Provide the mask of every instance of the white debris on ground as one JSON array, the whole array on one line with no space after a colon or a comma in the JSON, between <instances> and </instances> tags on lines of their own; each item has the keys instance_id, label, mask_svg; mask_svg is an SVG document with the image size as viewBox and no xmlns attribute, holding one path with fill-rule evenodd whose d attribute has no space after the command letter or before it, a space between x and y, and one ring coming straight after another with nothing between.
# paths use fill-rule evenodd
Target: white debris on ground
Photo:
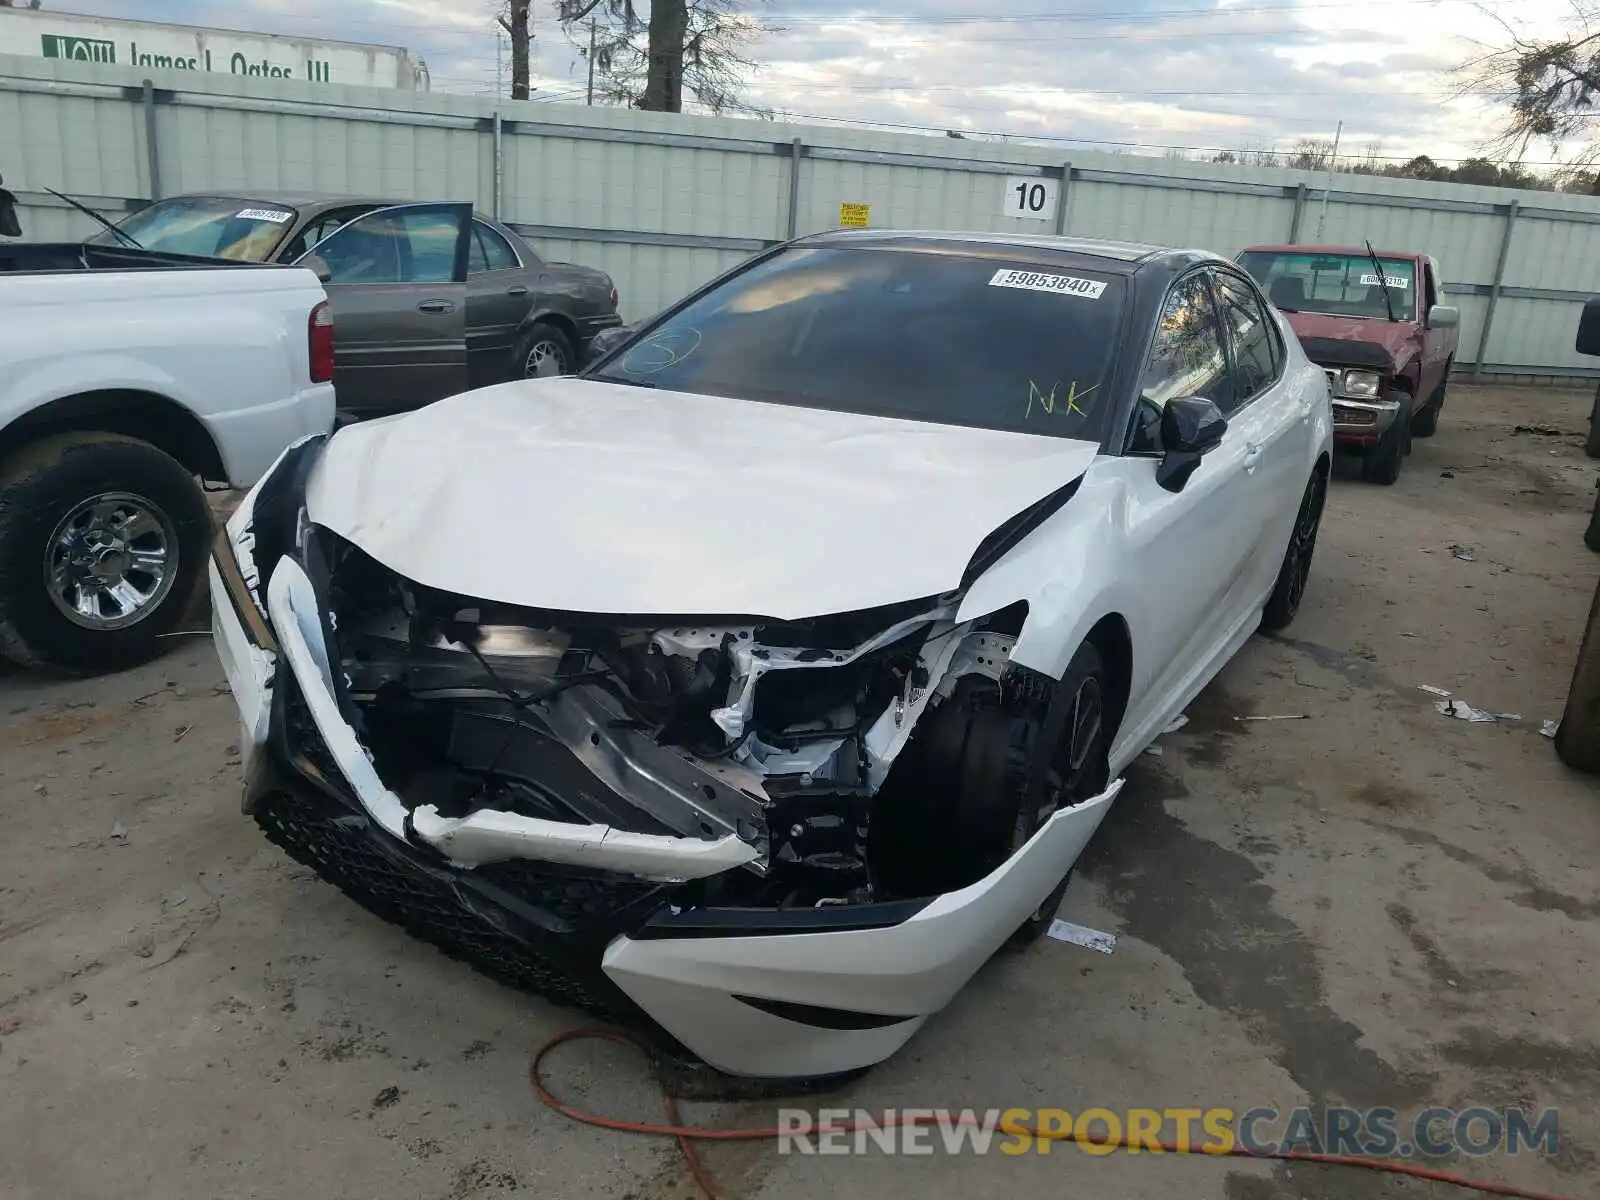
<instances>
[{"instance_id":1,"label":"white debris on ground","mask_svg":"<svg viewBox=\"0 0 1600 1200\"><path fill-rule=\"evenodd\" d=\"M1057 918L1052 920L1047 932L1050 938L1087 948L1109 955L1115 950L1116 938L1114 934L1098 931Z\"/></svg>"},{"instance_id":2,"label":"white debris on ground","mask_svg":"<svg viewBox=\"0 0 1600 1200\"><path fill-rule=\"evenodd\" d=\"M1476 723L1493 723L1496 719L1494 714L1474 707L1465 701L1458 698L1440 701L1433 706L1442 715Z\"/></svg>"}]
</instances>

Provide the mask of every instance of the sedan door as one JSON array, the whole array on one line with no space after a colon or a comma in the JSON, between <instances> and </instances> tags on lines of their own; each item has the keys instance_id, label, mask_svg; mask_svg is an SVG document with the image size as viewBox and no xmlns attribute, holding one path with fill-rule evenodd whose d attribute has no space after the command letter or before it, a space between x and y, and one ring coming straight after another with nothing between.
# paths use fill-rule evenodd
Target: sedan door
<instances>
[{"instance_id":1,"label":"sedan door","mask_svg":"<svg viewBox=\"0 0 1600 1200\"><path fill-rule=\"evenodd\" d=\"M1171 286L1160 311L1121 470L1128 492L1126 516L1127 553L1140 601L1134 670L1125 729L1135 729L1190 697L1234 638L1246 612L1251 570L1260 539L1261 518L1249 512L1248 432L1229 425L1219 446L1208 452L1178 492L1165 489L1157 480L1156 463L1164 456L1159 429L1165 404L1180 397L1203 397L1225 410L1233 398L1233 384L1218 310L1206 271L1193 271Z\"/></svg>"},{"instance_id":2,"label":"sedan door","mask_svg":"<svg viewBox=\"0 0 1600 1200\"><path fill-rule=\"evenodd\" d=\"M1312 394L1301 379L1285 379L1286 352L1276 326L1254 286L1231 270L1215 268L1213 280L1228 346L1234 390L1222 408L1229 421L1229 434L1244 441L1244 473L1236 519L1251 524L1254 542L1253 561L1245 580L1243 598L1250 605L1263 602L1276 582L1289 536L1308 477L1314 433Z\"/></svg>"},{"instance_id":3,"label":"sedan door","mask_svg":"<svg viewBox=\"0 0 1600 1200\"><path fill-rule=\"evenodd\" d=\"M363 417L412 409L467 389L466 319L468 250L471 237L471 206L466 204L430 203L382 208L351 221L315 245L298 263L313 267L323 279L335 320L335 388L340 412Z\"/></svg>"},{"instance_id":4,"label":"sedan door","mask_svg":"<svg viewBox=\"0 0 1600 1200\"><path fill-rule=\"evenodd\" d=\"M466 317L470 386L476 388L522 376L514 355L515 343L524 319L534 302L540 264L523 262L510 241L486 222L474 219L470 254Z\"/></svg>"}]
</instances>

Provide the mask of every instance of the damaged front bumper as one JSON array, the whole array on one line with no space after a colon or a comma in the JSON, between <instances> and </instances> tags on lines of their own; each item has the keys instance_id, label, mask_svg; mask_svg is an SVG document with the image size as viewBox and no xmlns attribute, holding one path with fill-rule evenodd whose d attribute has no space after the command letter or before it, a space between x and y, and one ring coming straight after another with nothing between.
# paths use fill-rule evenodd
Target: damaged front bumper
<instances>
[{"instance_id":1,"label":"damaged front bumper","mask_svg":"<svg viewBox=\"0 0 1600 1200\"><path fill-rule=\"evenodd\" d=\"M1362 401L1335 397L1333 401L1334 425L1333 433L1335 445L1346 447L1363 447L1377 445L1399 415L1400 405L1395 401Z\"/></svg>"},{"instance_id":2,"label":"damaged front bumper","mask_svg":"<svg viewBox=\"0 0 1600 1200\"><path fill-rule=\"evenodd\" d=\"M278 559L263 590L233 563L240 525L225 535L210 573L216 646L240 709L248 758L245 806L273 841L374 912L505 982L623 1020L645 1018L712 1066L734 1074L777 1078L826 1075L871 1065L894 1053L1045 902L1097 827L1122 783L1053 814L1008 858L965 886L921 896L783 905L717 902L718 877L767 871L773 854L766 831L749 827L737 764L700 763L705 779L685 773L683 757L618 728L600 696L564 695L540 717L564 787L621 797L668 815L675 799L694 802L691 827L651 833L482 808L456 817L403 798L386 781L352 721L327 606L310 571L292 555ZM912 723L899 711L884 721L880 739L906 736ZM962 639L951 637L939 656L949 666Z\"/></svg>"}]
</instances>

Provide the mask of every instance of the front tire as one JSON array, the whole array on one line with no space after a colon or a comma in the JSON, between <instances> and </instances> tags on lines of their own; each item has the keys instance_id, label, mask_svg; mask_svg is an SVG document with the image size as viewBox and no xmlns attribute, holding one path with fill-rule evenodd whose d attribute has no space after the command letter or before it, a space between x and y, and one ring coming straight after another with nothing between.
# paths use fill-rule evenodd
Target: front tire
<instances>
[{"instance_id":1,"label":"front tire","mask_svg":"<svg viewBox=\"0 0 1600 1200\"><path fill-rule=\"evenodd\" d=\"M1425 407L1413 417L1411 431L1414 437L1427 438L1434 436L1437 430L1438 424L1446 398L1449 374L1453 364L1447 362L1444 375Z\"/></svg>"},{"instance_id":2,"label":"front tire","mask_svg":"<svg viewBox=\"0 0 1600 1200\"><path fill-rule=\"evenodd\" d=\"M1047 730L1061 724L1055 748L1044 769L1045 804L1019 822L1014 853L1059 809L1071 807L1103 792L1109 782L1109 676L1096 645L1087 641L1078 648L1052 698L1051 711L1044 720ZM1033 944L1049 929L1070 882L1074 871L1070 865L1056 887L1008 939L1007 946L1017 950Z\"/></svg>"},{"instance_id":3,"label":"front tire","mask_svg":"<svg viewBox=\"0 0 1600 1200\"><path fill-rule=\"evenodd\" d=\"M1399 479L1404 458L1409 450L1412 414L1412 399L1403 392L1391 392L1384 399L1399 403L1399 409L1394 420L1377 445L1368 451L1363 465L1362 476L1365 481L1386 486L1394 484Z\"/></svg>"},{"instance_id":4,"label":"front tire","mask_svg":"<svg viewBox=\"0 0 1600 1200\"><path fill-rule=\"evenodd\" d=\"M1293 620L1301 603L1308 580L1321 517L1325 503L1327 482L1322 470L1315 470L1306 487L1275 586L1264 608L1261 629L1272 632L1286 628Z\"/></svg>"},{"instance_id":5,"label":"front tire","mask_svg":"<svg viewBox=\"0 0 1600 1200\"><path fill-rule=\"evenodd\" d=\"M22 665L47 664L74 671L96 673L120 669L148 660L160 650L159 638L180 620L194 594L211 535L210 511L191 474L175 459L145 442L109 433L73 433L49 437L31 445L0 468L0 654Z\"/></svg>"}]
</instances>

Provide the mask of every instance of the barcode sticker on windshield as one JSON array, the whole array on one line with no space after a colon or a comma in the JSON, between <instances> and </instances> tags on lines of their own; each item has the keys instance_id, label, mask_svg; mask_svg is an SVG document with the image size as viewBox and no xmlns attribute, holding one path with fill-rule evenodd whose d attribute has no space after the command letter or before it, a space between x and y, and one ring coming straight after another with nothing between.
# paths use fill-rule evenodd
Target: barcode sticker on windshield
<instances>
[{"instance_id":1,"label":"barcode sticker on windshield","mask_svg":"<svg viewBox=\"0 0 1600 1200\"><path fill-rule=\"evenodd\" d=\"M275 223L286 223L293 219L293 213L288 211L258 208L245 208L236 213L236 219L263 221Z\"/></svg>"},{"instance_id":2,"label":"barcode sticker on windshield","mask_svg":"<svg viewBox=\"0 0 1600 1200\"><path fill-rule=\"evenodd\" d=\"M1077 296L1088 299L1097 299L1105 292L1106 282L1068 276L1011 269L1001 269L996 272L989 282L989 286L1013 288Z\"/></svg>"},{"instance_id":3,"label":"barcode sticker on windshield","mask_svg":"<svg viewBox=\"0 0 1600 1200\"><path fill-rule=\"evenodd\" d=\"M1409 283L1407 278L1399 276L1385 276L1382 282L1385 287L1403 289L1408 287ZM1379 276L1373 273L1369 273L1360 276L1360 284L1364 286L1377 286L1380 282Z\"/></svg>"}]
</instances>

